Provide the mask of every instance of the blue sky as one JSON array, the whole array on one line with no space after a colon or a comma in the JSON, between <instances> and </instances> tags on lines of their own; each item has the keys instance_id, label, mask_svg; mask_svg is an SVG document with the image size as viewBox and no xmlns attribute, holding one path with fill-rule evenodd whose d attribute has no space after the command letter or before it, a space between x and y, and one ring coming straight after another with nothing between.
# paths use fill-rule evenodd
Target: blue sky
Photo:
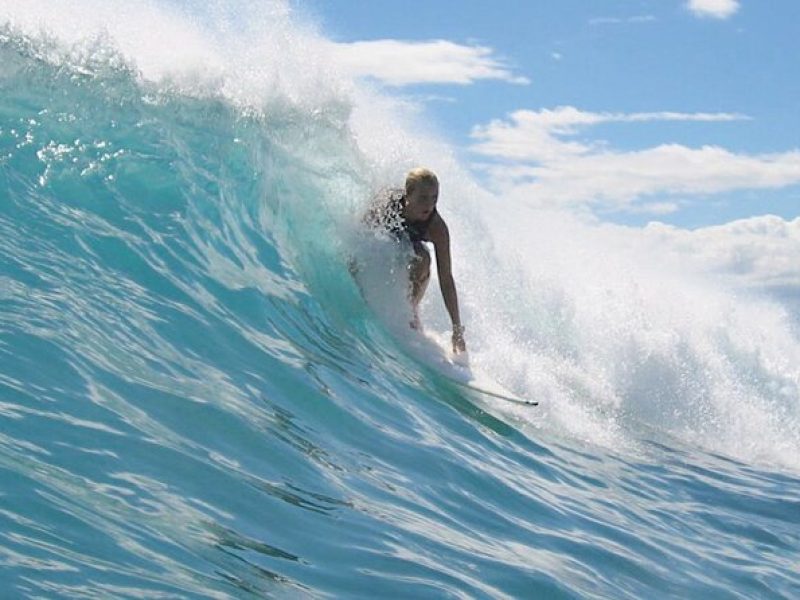
<instances>
[{"instance_id":1,"label":"blue sky","mask_svg":"<svg viewBox=\"0 0 800 600\"><path fill-rule=\"evenodd\" d=\"M319 26L324 35L337 43L343 60L356 73L380 83L392 94L412 98L424 105L427 116L482 181L497 192L537 205L589 212L601 219L637 226L654 220L692 228L765 214L796 218L800 202L800 2L793 0L565 0L550 2L451 0L297 1L293 4Z\"/></svg>"}]
</instances>

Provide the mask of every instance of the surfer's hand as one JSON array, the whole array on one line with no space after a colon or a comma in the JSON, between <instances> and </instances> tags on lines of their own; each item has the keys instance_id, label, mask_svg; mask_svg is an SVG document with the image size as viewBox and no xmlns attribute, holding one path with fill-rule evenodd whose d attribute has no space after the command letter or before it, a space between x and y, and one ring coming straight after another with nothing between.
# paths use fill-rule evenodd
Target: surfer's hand
<instances>
[{"instance_id":1,"label":"surfer's hand","mask_svg":"<svg viewBox=\"0 0 800 600\"><path fill-rule=\"evenodd\" d=\"M457 325L453 327L452 341L453 353L456 354L466 352L466 346L464 338L464 333L465 329L462 325Z\"/></svg>"}]
</instances>

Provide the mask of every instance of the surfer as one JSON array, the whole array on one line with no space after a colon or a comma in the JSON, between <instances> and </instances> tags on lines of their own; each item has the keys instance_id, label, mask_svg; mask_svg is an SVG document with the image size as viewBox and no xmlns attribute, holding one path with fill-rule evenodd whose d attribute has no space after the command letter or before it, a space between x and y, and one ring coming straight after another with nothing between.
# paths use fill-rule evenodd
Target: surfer
<instances>
[{"instance_id":1,"label":"surfer","mask_svg":"<svg viewBox=\"0 0 800 600\"><path fill-rule=\"evenodd\" d=\"M391 189L380 194L367 211L363 220L368 226L388 231L402 243L409 245L413 254L408 266L409 278L408 298L412 309L411 328L421 329L418 307L425 293L430 277L431 255L425 243L433 243L441 294L452 323L452 345L454 354L465 352L464 327L461 323L455 282L452 276L449 231L445 222L436 209L439 190L438 177L427 168L416 168L407 173L404 189Z\"/></svg>"}]
</instances>

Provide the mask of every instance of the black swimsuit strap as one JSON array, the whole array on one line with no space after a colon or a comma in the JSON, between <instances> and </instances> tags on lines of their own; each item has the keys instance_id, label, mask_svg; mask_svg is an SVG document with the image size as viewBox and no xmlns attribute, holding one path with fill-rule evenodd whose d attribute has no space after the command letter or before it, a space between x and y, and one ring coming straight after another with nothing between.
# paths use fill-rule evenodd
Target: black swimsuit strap
<instances>
[{"instance_id":1,"label":"black swimsuit strap","mask_svg":"<svg viewBox=\"0 0 800 600\"><path fill-rule=\"evenodd\" d=\"M431 214L423 221L415 222L411 222L403 218L403 228L412 242L429 241L428 230L431 223L437 214L435 207ZM402 211L406 205L406 199L405 194L399 199L400 210L400 214L402 217Z\"/></svg>"}]
</instances>

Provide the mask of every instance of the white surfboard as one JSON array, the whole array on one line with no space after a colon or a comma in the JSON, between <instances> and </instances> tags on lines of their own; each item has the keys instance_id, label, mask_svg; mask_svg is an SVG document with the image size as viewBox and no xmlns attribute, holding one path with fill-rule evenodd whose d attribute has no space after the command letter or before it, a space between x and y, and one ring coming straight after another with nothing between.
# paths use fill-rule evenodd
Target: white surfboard
<instances>
[{"instance_id":1,"label":"white surfboard","mask_svg":"<svg viewBox=\"0 0 800 600\"><path fill-rule=\"evenodd\" d=\"M455 355L448 349L445 341L441 340L437 336L426 332L415 336L414 347L414 353L450 381L458 386L489 397L524 406L538 406L538 401L523 398L510 391L495 381L491 377L470 365L468 352Z\"/></svg>"},{"instance_id":2,"label":"white surfboard","mask_svg":"<svg viewBox=\"0 0 800 600\"><path fill-rule=\"evenodd\" d=\"M538 406L538 401L531 400L519 397L498 384L491 380L482 381L470 374L471 378L466 381L462 381L458 378L447 376L451 381L460 386L478 393L502 400L517 404L528 406Z\"/></svg>"}]
</instances>

